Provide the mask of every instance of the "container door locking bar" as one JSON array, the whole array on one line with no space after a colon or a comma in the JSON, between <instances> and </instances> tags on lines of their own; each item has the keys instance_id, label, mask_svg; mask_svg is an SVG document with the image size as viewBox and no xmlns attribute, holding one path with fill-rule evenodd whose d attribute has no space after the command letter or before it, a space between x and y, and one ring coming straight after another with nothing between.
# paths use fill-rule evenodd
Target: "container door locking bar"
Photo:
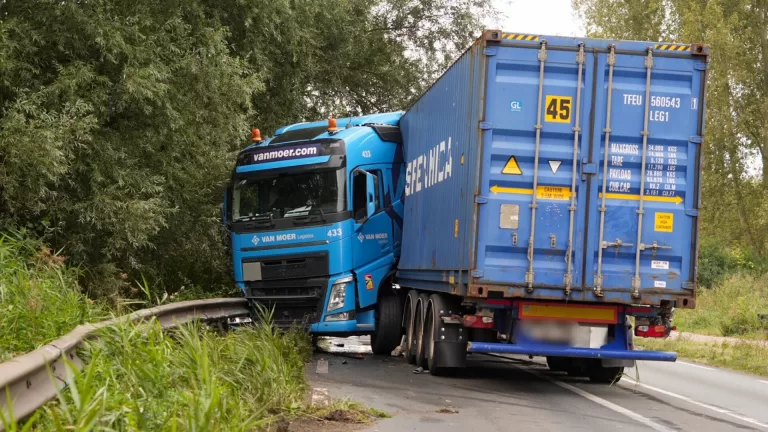
<instances>
[{"instance_id":1,"label":"container door locking bar","mask_svg":"<svg viewBox=\"0 0 768 432\"><path fill-rule=\"evenodd\" d=\"M651 70L654 64L653 57L653 49L649 47L647 51L647 55L645 59L646 75L645 103L644 112L644 129L641 133L643 141L640 184L639 205L637 212L638 216L637 245L635 260L635 275L632 280L632 289L631 294L633 298L640 298L639 290L641 285L640 270L641 239L642 233L644 210L644 197L645 193L644 188L645 184L647 153L647 145L649 132L648 128L649 122L650 95L651 87Z\"/></svg>"},{"instance_id":2,"label":"container door locking bar","mask_svg":"<svg viewBox=\"0 0 768 432\"><path fill-rule=\"evenodd\" d=\"M573 278L572 273L573 239L574 225L576 206L576 190L577 174L579 143L579 135L581 131L580 124L580 116L582 85L583 66L585 61L584 44L583 42L579 44L579 49L576 60L578 67L577 89L575 111L575 122L572 129L574 133L573 157L570 204L568 208L569 212L569 231L566 255L566 272L564 276L564 283L566 296L570 295L572 287Z\"/></svg>"},{"instance_id":3,"label":"container door locking bar","mask_svg":"<svg viewBox=\"0 0 768 432\"><path fill-rule=\"evenodd\" d=\"M607 190L608 162L611 128L611 117L613 82L614 67L616 62L615 45L611 44L609 47L609 53L607 59L607 63L609 67L609 73L607 95L607 102L606 125L603 130L605 137L603 160L602 191L601 206L597 209L600 213L599 238L600 240L598 250L597 271L594 278L594 294L599 297L603 296L602 286L603 282L602 266L603 250L608 242L604 242Z\"/></svg>"},{"instance_id":4,"label":"container door locking bar","mask_svg":"<svg viewBox=\"0 0 768 432\"><path fill-rule=\"evenodd\" d=\"M533 180L531 212L531 232L529 238L527 255L529 262L528 270L525 276L528 292L533 292L534 272L533 268L534 254L534 247L537 201L538 174L539 166L540 145L542 124L542 103L544 79L544 68L547 57L546 41L542 41L540 49L538 53L538 60L540 61L538 94L537 109L537 122L535 126L535 151Z\"/></svg>"}]
</instances>

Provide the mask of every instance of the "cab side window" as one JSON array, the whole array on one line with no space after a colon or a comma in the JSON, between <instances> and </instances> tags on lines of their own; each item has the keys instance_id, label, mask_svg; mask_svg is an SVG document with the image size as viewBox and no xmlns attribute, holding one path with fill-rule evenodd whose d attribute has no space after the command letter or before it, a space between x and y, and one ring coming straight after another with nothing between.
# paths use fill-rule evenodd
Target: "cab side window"
<instances>
[{"instance_id":1,"label":"cab side window","mask_svg":"<svg viewBox=\"0 0 768 432\"><path fill-rule=\"evenodd\" d=\"M367 202L366 179L365 172L361 170L355 170L353 176L352 186L353 202L353 212L354 218L357 222L361 222L366 218L367 212ZM380 183L379 179L381 175L380 171L377 170L368 172L374 176L375 193L376 211L380 210L382 207L382 198L380 190Z\"/></svg>"}]
</instances>

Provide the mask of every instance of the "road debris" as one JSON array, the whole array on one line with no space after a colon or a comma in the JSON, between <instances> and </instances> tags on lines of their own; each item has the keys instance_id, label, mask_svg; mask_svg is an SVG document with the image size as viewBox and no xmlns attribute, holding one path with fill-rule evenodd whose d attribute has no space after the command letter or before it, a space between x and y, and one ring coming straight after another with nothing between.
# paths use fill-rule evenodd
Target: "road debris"
<instances>
[{"instance_id":1,"label":"road debris","mask_svg":"<svg viewBox=\"0 0 768 432\"><path fill-rule=\"evenodd\" d=\"M448 407L446 408L442 408L438 410L436 410L436 413L445 414L457 414L460 412L459 411L452 407Z\"/></svg>"},{"instance_id":2,"label":"road debris","mask_svg":"<svg viewBox=\"0 0 768 432\"><path fill-rule=\"evenodd\" d=\"M392 358L393 357L398 357L402 355L404 356L405 355L406 345L406 338L404 334L401 339L401 344L394 349L391 353Z\"/></svg>"}]
</instances>

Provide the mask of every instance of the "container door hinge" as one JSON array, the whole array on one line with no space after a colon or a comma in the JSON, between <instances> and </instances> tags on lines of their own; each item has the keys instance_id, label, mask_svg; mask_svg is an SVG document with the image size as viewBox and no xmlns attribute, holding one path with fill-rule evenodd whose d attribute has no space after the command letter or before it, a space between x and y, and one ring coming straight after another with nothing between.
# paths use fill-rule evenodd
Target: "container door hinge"
<instances>
[{"instance_id":1,"label":"container door hinge","mask_svg":"<svg viewBox=\"0 0 768 432\"><path fill-rule=\"evenodd\" d=\"M708 69L708 65L705 63L698 63L694 65L694 69L697 70L703 71Z\"/></svg>"},{"instance_id":2,"label":"container door hinge","mask_svg":"<svg viewBox=\"0 0 768 432\"><path fill-rule=\"evenodd\" d=\"M697 209L686 209L685 212L685 214L689 216L698 217L699 215L699 210Z\"/></svg>"},{"instance_id":3,"label":"container door hinge","mask_svg":"<svg viewBox=\"0 0 768 432\"><path fill-rule=\"evenodd\" d=\"M479 195L475 197L475 203L481 204L485 204L488 203L488 198L480 195Z\"/></svg>"},{"instance_id":4,"label":"container door hinge","mask_svg":"<svg viewBox=\"0 0 768 432\"><path fill-rule=\"evenodd\" d=\"M691 136L688 141L692 143L701 144L703 141L702 137L700 136Z\"/></svg>"},{"instance_id":5,"label":"container door hinge","mask_svg":"<svg viewBox=\"0 0 768 432\"><path fill-rule=\"evenodd\" d=\"M487 56L493 56L497 55L498 49L497 47L486 47L484 50L484 54Z\"/></svg>"},{"instance_id":6,"label":"container door hinge","mask_svg":"<svg viewBox=\"0 0 768 432\"><path fill-rule=\"evenodd\" d=\"M479 126L481 130L488 130L492 129L492 124L489 122L480 122L480 124Z\"/></svg>"},{"instance_id":7,"label":"container door hinge","mask_svg":"<svg viewBox=\"0 0 768 432\"><path fill-rule=\"evenodd\" d=\"M472 270L471 272L471 276L475 278L482 278L484 274L485 273L481 270Z\"/></svg>"}]
</instances>

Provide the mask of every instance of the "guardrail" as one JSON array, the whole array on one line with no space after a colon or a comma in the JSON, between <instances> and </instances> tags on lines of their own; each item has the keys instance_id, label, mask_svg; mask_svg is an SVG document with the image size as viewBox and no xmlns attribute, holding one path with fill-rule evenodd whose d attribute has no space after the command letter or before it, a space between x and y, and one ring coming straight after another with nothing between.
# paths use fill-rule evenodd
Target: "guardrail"
<instances>
[{"instance_id":1,"label":"guardrail","mask_svg":"<svg viewBox=\"0 0 768 432\"><path fill-rule=\"evenodd\" d=\"M73 377L73 371L66 366L65 359L74 365L79 372L85 363L77 356L77 349L83 341L95 337L97 330L126 321L135 322L145 321L153 318L157 320L163 328L170 328L192 321L212 321L249 314L245 298L219 298L217 299L186 301L140 310L133 313L101 322L80 325L64 336L31 352L19 356L0 364L0 408L7 418L9 413L8 401L10 400L14 417L18 419L25 418L57 395L57 391L65 387ZM0 432L4 428L0 422Z\"/></svg>"}]
</instances>

